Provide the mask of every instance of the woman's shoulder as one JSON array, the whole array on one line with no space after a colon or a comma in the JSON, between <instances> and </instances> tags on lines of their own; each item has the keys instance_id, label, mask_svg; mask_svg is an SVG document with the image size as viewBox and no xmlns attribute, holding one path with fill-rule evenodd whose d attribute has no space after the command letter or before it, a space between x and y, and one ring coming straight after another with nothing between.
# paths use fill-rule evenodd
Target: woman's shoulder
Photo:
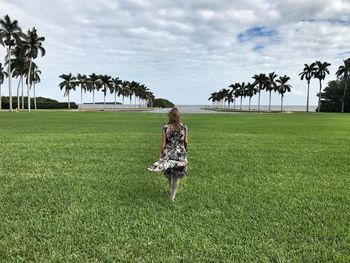
<instances>
[{"instance_id":1,"label":"woman's shoulder","mask_svg":"<svg viewBox=\"0 0 350 263\"><path fill-rule=\"evenodd\" d=\"M162 130L167 130L167 129L169 126L169 124L167 123L162 126Z\"/></svg>"}]
</instances>

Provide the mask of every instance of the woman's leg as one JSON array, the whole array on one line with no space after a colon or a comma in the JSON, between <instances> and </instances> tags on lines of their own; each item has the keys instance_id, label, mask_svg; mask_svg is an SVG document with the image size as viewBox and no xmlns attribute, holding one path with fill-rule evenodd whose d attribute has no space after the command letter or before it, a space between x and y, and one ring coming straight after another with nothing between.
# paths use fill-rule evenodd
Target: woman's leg
<instances>
[{"instance_id":1,"label":"woman's leg","mask_svg":"<svg viewBox=\"0 0 350 263\"><path fill-rule=\"evenodd\" d=\"M178 181L179 183L179 179L173 172L170 177L171 178L170 183L171 187L169 188L171 189L170 192L171 199L174 201L175 199L177 190L179 186Z\"/></svg>"}]
</instances>

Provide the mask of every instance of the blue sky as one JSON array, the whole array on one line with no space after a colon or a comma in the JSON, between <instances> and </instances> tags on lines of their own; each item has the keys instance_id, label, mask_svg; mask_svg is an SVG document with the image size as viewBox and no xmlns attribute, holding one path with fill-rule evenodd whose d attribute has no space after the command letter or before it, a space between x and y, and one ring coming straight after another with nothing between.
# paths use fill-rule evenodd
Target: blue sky
<instances>
[{"instance_id":1,"label":"blue sky","mask_svg":"<svg viewBox=\"0 0 350 263\"><path fill-rule=\"evenodd\" d=\"M159 97L165 97L178 104L206 104L210 93L236 82L249 82L254 74L274 72L280 75L290 75L293 92L285 96L285 104L294 105L305 105L306 83L299 80L298 74L303 68L304 63L310 63L316 60L325 60L331 63L331 74L325 81L334 79L336 70L343 60L350 56L350 27L349 23L350 1L340 0L319 0L315 1L295 0L274 1L270 0L204 0L200 1L124 0L85 0L48 0L0 0L1 17L8 13L12 19L17 19L21 27L25 30L35 26L39 34L46 37L44 45L48 54L43 58L39 58L37 62L42 71L42 81L37 87L37 95L49 97L64 101L63 93L58 89L59 75L63 73L94 73L107 74L127 80L134 80L145 84ZM316 105L318 85L317 81L311 81L311 104ZM72 96L72 100L79 101L80 94L76 91ZM273 104L279 104L280 98L276 94L273 98ZM266 104L268 100L267 94L263 94L261 103ZM6 51L0 47L0 63ZM85 101L91 101L91 94L85 94ZM102 101L103 97L100 93L97 99ZM7 94L6 84L3 94ZM251 102L256 103L257 97Z\"/></svg>"}]
</instances>

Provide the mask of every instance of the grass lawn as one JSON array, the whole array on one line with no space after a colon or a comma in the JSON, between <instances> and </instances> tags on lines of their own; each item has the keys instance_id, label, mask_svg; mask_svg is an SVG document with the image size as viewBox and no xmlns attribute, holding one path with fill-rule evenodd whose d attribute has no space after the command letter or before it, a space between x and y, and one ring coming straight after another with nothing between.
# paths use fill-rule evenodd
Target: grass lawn
<instances>
[{"instance_id":1,"label":"grass lawn","mask_svg":"<svg viewBox=\"0 0 350 263\"><path fill-rule=\"evenodd\" d=\"M48 112L14 113L0 112L0 262L49 262L282 262L350 262L350 114L184 114L183 119L189 127L189 176L182 180L176 201L172 204L166 193L166 179L154 173L148 172L146 168L158 158L161 127L166 120L166 114L140 113L84 112Z\"/></svg>"}]
</instances>

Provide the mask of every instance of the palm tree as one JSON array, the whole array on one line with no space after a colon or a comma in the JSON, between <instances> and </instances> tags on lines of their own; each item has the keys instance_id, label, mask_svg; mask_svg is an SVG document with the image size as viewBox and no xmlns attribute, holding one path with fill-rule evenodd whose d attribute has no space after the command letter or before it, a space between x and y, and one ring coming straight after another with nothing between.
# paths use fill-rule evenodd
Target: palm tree
<instances>
[{"instance_id":1,"label":"palm tree","mask_svg":"<svg viewBox=\"0 0 350 263\"><path fill-rule=\"evenodd\" d=\"M129 81L122 81L121 88L122 102L124 106L124 98L128 96L129 96Z\"/></svg>"},{"instance_id":2,"label":"palm tree","mask_svg":"<svg viewBox=\"0 0 350 263\"><path fill-rule=\"evenodd\" d=\"M237 88L235 90L235 95L236 97L240 97L241 98L240 103L240 110L242 110L242 103L243 97L245 94L246 85L243 81L242 83L238 83L236 84Z\"/></svg>"},{"instance_id":3,"label":"palm tree","mask_svg":"<svg viewBox=\"0 0 350 263\"><path fill-rule=\"evenodd\" d=\"M0 64L0 111L2 108L2 101L1 86L3 83L6 77L8 77L8 74L4 69L1 63Z\"/></svg>"},{"instance_id":4,"label":"palm tree","mask_svg":"<svg viewBox=\"0 0 350 263\"><path fill-rule=\"evenodd\" d=\"M30 111L30 88L32 84L31 78L31 74L30 73L32 69L32 63L34 59L36 59L40 52L41 56L45 56L45 50L42 46L42 42L45 41L45 37L39 37L37 33L37 31L35 27L33 27L32 30L28 30L26 35L24 35L24 45L27 51L27 56L29 60L28 79L27 89L28 103L28 111Z\"/></svg>"},{"instance_id":5,"label":"palm tree","mask_svg":"<svg viewBox=\"0 0 350 263\"><path fill-rule=\"evenodd\" d=\"M230 87L233 95L234 111L236 107L236 101L235 90L239 88L239 87L238 83L234 83L236 84L231 84L229 87L229 89Z\"/></svg>"},{"instance_id":6,"label":"palm tree","mask_svg":"<svg viewBox=\"0 0 350 263\"><path fill-rule=\"evenodd\" d=\"M71 73L67 75L65 74L58 76L64 80L59 84L60 90L65 89L65 91L64 96L68 96L68 109L70 109L70 90L75 90L76 85L77 85L76 79Z\"/></svg>"},{"instance_id":7,"label":"palm tree","mask_svg":"<svg viewBox=\"0 0 350 263\"><path fill-rule=\"evenodd\" d=\"M247 83L245 87L244 94L244 96L248 96L249 98L249 112L251 109L251 99L258 91L258 90L255 86L250 83Z\"/></svg>"},{"instance_id":8,"label":"palm tree","mask_svg":"<svg viewBox=\"0 0 350 263\"><path fill-rule=\"evenodd\" d=\"M117 77L112 79L114 85L113 86L114 98L115 108L117 103L116 99L117 95L119 97L122 92L121 86L122 82L122 80L121 80ZM112 93L112 88L111 91Z\"/></svg>"},{"instance_id":9,"label":"palm tree","mask_svg":"<svg viewBox=\"0 0 350 263\"><path fill-rule=\"evenodd\" d=\"M83 105L83 91L85 91L86 92L89 80L88 79L86 75L84 73L83 75L79 73L78 72L76 79L77 81L77 85L79 85L81 90L81 108Z\"/></svg>"},{"instance_id":10,"label":"palm tree","mask_svg":"<svg viewBox=\"0 0 350 263\"><path fill-rule=\"evenodd\" d=\"M11 21L10 17L7 15L2 19L0 19L0 44L7 48L7 54L5 58L5 61L7 61L8 68L7 73L8 71L8 77L9 99L9 111L12 111L12 87L11 83L12 75L11 65L10 61L11 57L11 51L14 46L15 46L17 38L18 40L19 38L21 33L21 29L19 28L17 20Z\"/></svg>"},{"instance_id":11,"label":"palm tree","mask_svg":"<svg viewBox=\"0 0 350 263\"><path fill-rule=\"evenodd\" d=\"M268 81L268 76L267 78L266 74L261 73L258 75L254 75L253 78L255 80L253 84L254 86L258 86L258 111L260 111L260 100L261 90L265 89L267 85Z\"/></svg>"},{"instance_id":12,"label":"palm tree","mask_svg":"<svg viewBox=\"0 0 350 263\"><path fill-rule=\"evenodd\" d=\"M208 99L210 102L211 100L213 104L217 101L218 97L218 92L215 92L211 93L210 97Z\"/></svg>"},{"instance_id":13,"label":"palm tree","mask_svg":"<svg viewBox=\"0 0 350 263\"><path fill-rule=\"evenodd\" d=\"M283 99L284 95L286 92L290 92L292 87L288 84L287 83L290 79L291 78L286 75L282 76L280 76L278 80L275 81L278 83L277 88L278 91L281 95L281 111L283 111Z\"/></svg>"},{"instance_id":14,"label":"palm tree","mask_svg":"<svg viewBox=\"0 0 350 263\"><path fill-rule=\"evenodd\" d=\"M104 93L104 106L106 109L106 97L107 91L113 84L113 82L111 76L106 75L102 75L100 76L102 92Z\"/></svg>"},{"instance_id":15,"label":"palm tree","mask_svg":"<svg viewBox=\"0 0 350 263\"><path fill-rule=\"evenodd\" d=\"M230 105L234 100L235 95L234 97L234 92L231 88L231 90L227 90L225 100L226 101L228 102L228 109L230 109Z\"/></svg>"},{"instance_id":16,"label":"palm tree","mask_svg":"<svg viewBox=\"0 0 350 263\"><path fill-rule=\"evenodd\" d=\"M18 85L17 86L17 108L20 109L19 88L21 83L23 88L23 77L27 75L28 73L28 60L26 56L26 50L23 45L21 41L17 41L17 44L11 52L12 57L13 56L10 60L12 72L12 76L16 78L19 77ZM24 101L22 96L22 107L23 109L24 107ZM22 91L22 95L23 95L23 90Z\"/></svg>"},{"instance_id":17,"label":"palm tree","mask_svg":"<svg viewBox=\"0 0 350 263\"><path fill-rule=\"evenodd\" d=\"M318 108L318 112L320 112L321 106L321 98L322 84L322 80L324 80L326 76L326 74L329 74L328 66L332 65L331 64L327 62L324 62L316 61L316 65L315 78L319 79L320 87L318 97L319 95Z\"/></svg>"},{"instance_id":18,"label":"palm tree","mask_svg":"<svg viewBox=\"0 0 350 263\"><path fill-rule=\"evenodd\" d=\"M348 84L350 76L350 58L344 60L344 65L339 66L337 73L336 71L336 76L340 79L345 80L345 86L342 101L342 113L344 112L345 104L345 98Z\"/></svg>"},{"instance_id":19,"label":"palm tree","mask_svg":"<svg viewBox=\"0 0 350 263\"><path fill-rule=\"evenodd\" d=\"M89 84L90 82L89 88L91 92L92 90L93 96L93 109L95 109L95 90L98 90L101 83L101 79L100 81L99 76L94 73L93 72L90 76L89 74L89 80L90 78Z\"/></svg>"},{"instance_id":20,"label":"palm tree","mask_svg":"<svg viewBox=\"0 0 350 263\"><path fill-rule=\"evenodd\" d=\"M301 76L301 80L306 79L308 87L307 88L307 97L306 112L310 111L309 110L309 93L310 83L311 79L315 76L316 68L316 64L315 62L308 65L309 64L304 64L304 68L302 72L298 75Z\"/></svg>"},{"instance_id":21,"label":"palm tree","mask_svg":"<svg viewBox=\"0 0 350 263\"><path fill-rule=\"evenodd\" d=\"M272 91L276 91L277 87L277 85L275 81L275 78L278 77L276 73L275 75L275 72L270 72L272 73L269 73L267 84L265 89L269 92L269 112L271 112L271 95Z\"/></svg>"}]
</instances>

